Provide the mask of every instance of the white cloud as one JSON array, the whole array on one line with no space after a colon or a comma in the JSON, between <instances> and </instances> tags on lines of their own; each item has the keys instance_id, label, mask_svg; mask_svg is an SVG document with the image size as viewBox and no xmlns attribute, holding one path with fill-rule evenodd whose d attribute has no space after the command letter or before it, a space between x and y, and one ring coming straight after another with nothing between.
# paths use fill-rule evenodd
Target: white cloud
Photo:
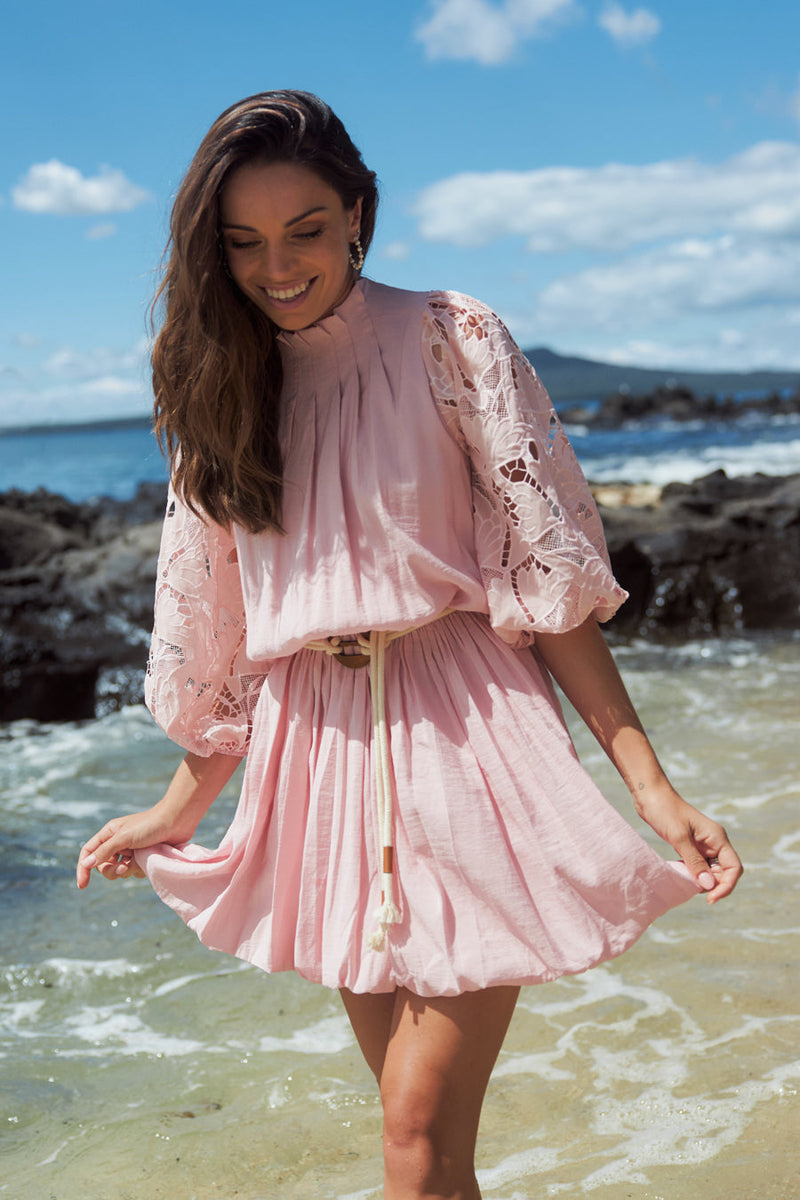
<instances>
[{"instance_id":1,"label":"white cloud","mask_svg":"<svg viewBox=\"0 0 800 1200\"><path fill-rule=\"evenodd\" d=\"M103 419L147 414L153 402L146 369L149 340L144 337L125 350L103 347L80 351L70 347L63 347L26 372L3 378L0 390L0 426Z\"/></svg>"},{"instance_id":2,"label":"white cloud","mask_svg":"<svg viewBox=\"0 0 800 1200\"><path fill-rule=\"evenodd\" d=\"M382 257L393 260L404 260L409 256L410 248L407 243L400 241L394 241L386 245L382 251Z\"/></svg>"},{"instance_id":3,"label":"white cloud","mask_svg":"<svg viewBox=\"0 0 800 1200\"><path fill-rule=\"evenodd\" d=\"M21 331L12 337L13 344L20 348L29 349L36 348L40 343L40 339L36 335L26 331Z\"/></svg>"},{"instance_id":4,"label":"white cloud","mask_svg":"<svg viewBox=\"0 0 800 1200\"><path fill-rule=\"evenodd\" d=\"M619 3L608 3L598 18L598 24L620 45L626 47L641 45L653 40L661 30L661 22L658 16L643 7L627 13Z\"/></svg>"},{"instance_id":5,"label":"white cloud","mask_svg":"<svg viewBox=\"0 0 800 1200\"><path fill-rule=\"evenodd\" d=\"M671 320L694 313L731 311L769 304L800 303L800 242L781 242L728 235L707 241L689 240L658 248L613 263L560 278L543 289L538 298L540 320L567 326L569 321L582 328L614 328Z\"/></svg>"},{"instance_id":6,"label":"white cloud","mask_svg":"<svg viewBox=\"0 0 800 1200\"><path fill-rule=\"evenodd\" d=\"M694 159L669 160L645 165L610 164L593 168L550 167L524 172L463 173L440 181L421 191L414 206L422 238L464 246L480 246L509 235L525 236L529 249L541 253L555 253L578 248L616 252L636 244L666 238L703 236L721 231L754 232L774 237L800 234L800 145L765 141L720 164L706 164Z\"/></svg>"},{"instance_id":7,"label":"white cloud","mask_svg":"<svg viewBox=\"0 0 800 1200\"><path fill-rule=\"evenodd\" d=\"M484 0L434 0L434 11L429 21L417 29L415 36L422 43L429 58L472 59L484 65L498 65L510 57L519 41L539 33L548 22L566 15L574 8L573 0L508 0L498 8Z\"/></svg>"},{"instance_id":8,"label":"white cloud","mask_svg":"<svg viewBox=\"0 0 800 1200\"><path fill-rule=\"evenodd\" d=\"M116 232L117 226L113 223L107 222L93 226L86 231L85 236L87 240L101 240L113 236Z\"/></svg>"},{"instance_id":9,"label":"white cloud","mask_svg":"<svg viewBox=\"0 0 800 1200\"><path fill-rule=\"evenodd\" d=\"M142 338L133 346L120 350L104 347L95 348L87 352L75 350L71 347L63 347L53 353L43 364L44 369L48 374L70 379L88 379L99 376L108 376L121 371L143 371L149 347L148 339Z\"/></svg>"},{"instance_id":10,"label":"white cloud","mask_svg":"<svg viewBox=\"0 0 800 1200\"><path fill-rule=\"evenodd\" d=\"M34 164L13 190L12 197L15 207L28 212L64 215L101 215L128 211L151 198L150 193L131 182L122 171L104 166L96 176L86 177L77 169L52 158L49 162Z\"/></svg>"},{"instance_id":11,"label":"white cloud","mask_svg":"<svg viewBox=\"0 0 800 1200\"><path fill-rule=\"evenodd\" d=\"M0 393L0 428L16 426L20 424L43 424L148 415L152 406L152 398L145 383L110 375L85 382L60 383L43 387L32 385L4 388Z\"/></svg>"},{"instance_id":12,"label":"white cloud","mask_svg":"<svg viewBox=\"0 0 800 1200\"><path fill-rule=\"evenodd\" d=\"M756 327L749 322L744 330L721 330L705 329L696 332L694 337L688 335L657 338L634 338L598 346L596 358L624 366L667 367L678 369L745 371L757 369L800 370L800 349L775 322Z\"/></svg>"}]
</instances>

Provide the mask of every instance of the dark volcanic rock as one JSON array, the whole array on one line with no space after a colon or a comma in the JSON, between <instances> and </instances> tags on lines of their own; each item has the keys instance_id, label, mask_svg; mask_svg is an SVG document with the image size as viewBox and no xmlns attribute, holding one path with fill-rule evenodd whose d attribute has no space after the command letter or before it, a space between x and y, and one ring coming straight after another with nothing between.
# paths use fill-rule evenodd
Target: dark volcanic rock
<instances>
[{"instance_id":1,"label":"dark volcanic rock","mask_svg":"<svg viewBox=\"0 0 800 1200\"><path fill-rule=\"evenodd\" d=\"M602 508L602 488L598 492L615 574L632 596L608 627L619 633L681 638L759 630L797 629L800 621L800 474L782 478L760 475L729 479L722 470L689 484L671 484L663 490L658 506Z\"/></svg>"},{"instance_id":2,"label":"dark volcanic rock","mask_svg":"<svg viewBox=\"0 0 800 1200\"><path fill-rule=\"evenodd\" d=\"M88 718L140 699L151 623L156 561L165 490L158 486L143 488L132 502L76 505L46 493L0 495L0 721L26 717L43 720ZM631 598L608 627L621 637L645 636L656 640L799 628L800 611L800 475L778 478L760 475L730 479L721 471L689 484L674 484L662 490L646 486L604 485L595 488L603 514L614 570Z\"/></svg>"},{"instance_id":3,"label":"dark volcanic rock","mask_svg":"<svg viewBox=\"0 0 800 1200\"><path fill-rule=\"evenodd\" d=\"M0 497L0 721L27 717L40 720L83 719L140 699L152 612L156 559L166 488L146 485L128 502L105 501L81 506L41 491L28 496L14 491Z\"/></svg>"},{"instance_id":4,"label":"dark volcanic rock","mask_svg":"<svg viewBox=\"0 0 800 1200\"><path fill-rule=\"evenodd\" d=\"M674 386L662 386L644 394L622 391L608 395L597 407L578 404L560 407L559 415L566 424L581 424L605 428L616 428L628 422L663 420L682 422L697 420L735 420L755 415L767 418L800 414L800 389L789 396L773 392L768 395L737 399L732 397L700 396L685 385L679 384Z\"/></svg>"}]
</instances>

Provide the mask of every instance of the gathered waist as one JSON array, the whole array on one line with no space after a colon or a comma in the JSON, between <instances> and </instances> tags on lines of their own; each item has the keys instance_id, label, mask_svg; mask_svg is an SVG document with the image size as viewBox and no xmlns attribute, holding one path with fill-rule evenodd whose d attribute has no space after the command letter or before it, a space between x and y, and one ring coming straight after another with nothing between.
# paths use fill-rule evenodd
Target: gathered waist
<instances>
[{"instance_id":1,"label":"gathered waist","mask_svg":"<svg viewBox=\"0 0 800 1200\"><path fill-rule=\"evenodd\" d=\"M445 609L439 613L403 630L389 631L367 631L354 634L336 635L310 641L303 648L327 654L349 668L356 669L367 666L373 656L377 654L379 645L384 647L392 642L445 617L455 610Z\"/></svg>"},{"instance_id":2,"label":"gathered waist","mask_svg":"<svg viewBox=\"0 0 800 1200\"><path fill-rule=\"evenodd\" d=\"M447 615L454 610L446 609L440 613L405 630L393 631L377 631L348 635L335 635L307 643L305 648L327 654L345 666L356 669L369 665L373 726L374 783L377 821L377 865L382 880L381 903L375 914L377 928L366 938L370 949L384 950L389 927L401 919L394 898L393 814L395 791L385 707L385 653L389 644Z\"/></svg>"}]
</instances>

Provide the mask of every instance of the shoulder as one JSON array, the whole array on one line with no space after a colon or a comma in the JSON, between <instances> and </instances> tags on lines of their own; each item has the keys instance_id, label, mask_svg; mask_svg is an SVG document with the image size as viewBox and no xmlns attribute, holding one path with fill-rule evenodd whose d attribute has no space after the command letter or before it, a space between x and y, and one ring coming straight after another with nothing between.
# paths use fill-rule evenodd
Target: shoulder
<instances>
[{"instance_id":1,"label":"shoulder","mask_svg":"<svg viewBox=\"0 0 800 1200\"><path fill-rule=\"evenodd\" d=\"M392 287L364 278L360 284L365 303L376 325L384 321L397 333L402 328L420 330L424 353L438 347L434 352L437 359L450 350L459 357L482 359L488 353L505 356L524 357L503 321L490 306L471 296L451 290L414 291Z\"/></svg>"},{"instance_id":2,"label":"shoulder","mask_svg":"<svg viewBox=\"0 0 800 1200\"><path fill-rule=\"evenodd\" d=\"M364 302L370 312L383 312L406 313L410 315L424 311L429 293L422 291L403 289L384 284L367 277L362 277L358 285L363 296Z\"/></svg>"},{"instance_id":3,"label":"shoulder","mask_svg":"<svg viewBox=\"0 0 800 1200\"><path fill-rule=\"evenodd\" d=\"M359 286L369 311L403 313L442 320L448 323L482 320L502 326L500 319L489 306L470 296L455 291L438 289L423 291L403 289L383 284L363 276Z\"/></svg>"},{"instance_id":4,"label":"shoulder","mask_svg":"<svg viewBox=\"0 0 800 1200\"><path fill-rule=\"evenodd\" d=\"M472 351L484 350L491 346L497 351L501 350L518 352L517 346L503 321L491 307L474 297L453 291L435 291L427 294L427 307L430 321L436 333L446 343L450 344L468 354Z\"/></svg>"},{"instance_id":5,"label":"shoulder","mask_svg":"<svg viewBox=\"0 0 800 1200\"><path fill-rule=\"evenodd\" d=\"M532 368L502 320L490 306L471 296L452 291L437 291L428 294L428 318L426 326L426 338L436 359L451 358L469 370L482 370L507 364L515 372L532 372Z\"/></svg>"}]
</instances>

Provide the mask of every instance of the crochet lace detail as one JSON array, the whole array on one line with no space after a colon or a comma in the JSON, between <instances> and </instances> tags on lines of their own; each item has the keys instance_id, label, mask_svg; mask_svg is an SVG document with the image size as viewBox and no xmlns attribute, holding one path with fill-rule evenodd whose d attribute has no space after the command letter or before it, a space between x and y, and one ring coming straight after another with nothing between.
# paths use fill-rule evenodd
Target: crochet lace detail
<instances>
[{"instance_id":1,"label":"crochet lace detail","mask_svg":"<svg viewBox=\"0 0 800 1200\"><path fill-rule=\"evenodd\" d=\"M570 444L542 384L498 317L482 303L454 293L431 293L423 324L423 351L433 396L448 429L470 459L476 550L494 627L505 640L520 648L533 643L535 630L562 631L575 627L593 612L599 620L608 619L627 596L611 575L600 516Z\"/></svg>"},{"instance_id":2,"label":"crochet lace detail","mask_svg":"<svg viewBox=\"0 0 800 1200\"><path fill-rule=\"evenodd\" d=\"M154 627L145 683L145 699L156 720L178 744L203 756L217 751L234 755L246 754L253 717L265 672L246 658L246 629L237 553L233 537L211 521L204 522L170 493L157 575Z\"/></svg>"}]
</instances>

